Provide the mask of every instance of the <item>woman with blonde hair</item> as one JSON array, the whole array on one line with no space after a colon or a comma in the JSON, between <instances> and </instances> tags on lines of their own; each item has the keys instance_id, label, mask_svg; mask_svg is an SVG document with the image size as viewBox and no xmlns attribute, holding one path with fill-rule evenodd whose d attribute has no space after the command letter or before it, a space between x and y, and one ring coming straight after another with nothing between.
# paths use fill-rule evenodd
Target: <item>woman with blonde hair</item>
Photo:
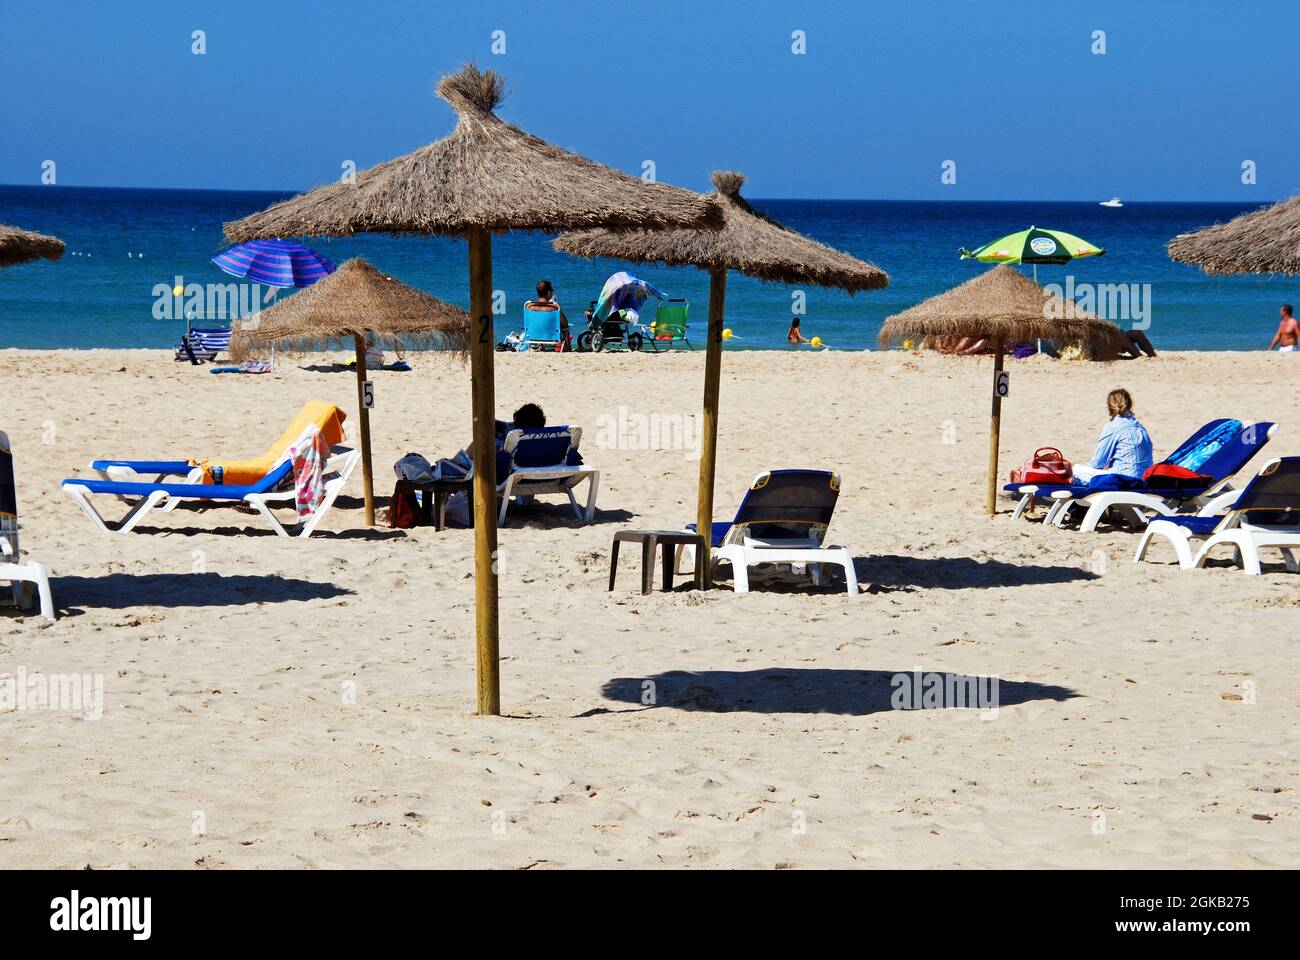
<instances>
[{"instance_id":1,"label":"woman with blonde hair","mask_svg":"<svg viewBox=\"0 0 1300 960\"><path fill-rule=\"evenodd\" d=\"M1076 464L1072 470L1075 482L1087 483L1102 474L1116 474L1140 480L1153 463L1152 442L1145 428L1134 416L1132 396L1125 388L1111 390L1107 397L1109 420L1102 429L1093 458L1088 464Z\"/></svg>"}]
</instances>

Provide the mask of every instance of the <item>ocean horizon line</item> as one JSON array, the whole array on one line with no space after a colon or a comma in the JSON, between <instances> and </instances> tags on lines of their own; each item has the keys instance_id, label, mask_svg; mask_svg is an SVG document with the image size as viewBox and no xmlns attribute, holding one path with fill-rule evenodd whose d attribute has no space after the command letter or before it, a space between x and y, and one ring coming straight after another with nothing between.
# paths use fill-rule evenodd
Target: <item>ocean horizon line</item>
<instances>
[{"instance_id":1,"label":"ocean horizon line","mask_svg":"<svg viewBox=\"0 0 1300 960\"><path fill-rule=\"evenodd\" d=\"M956 199L876 197L770 196L747 195L748 200L780 202L932 204L936 205L978 203L1015 205L1030 203L1059 204L1101 204L1100 200L1093 198L1004 197L990 198L969 197ZM262 194L272 196L293 196L315 188L323 183L301 188L262 188L181 186L151 186L15 183L0 183L0 189L31 189L44 188L126 192ZM1125 206L1169 204L1210 206L1255 202L1241 197L1208 199L1155 198L1128 200L1119 195ZM1262 197L1259 205L1266 205L1290 198L1293 193Z\"/></svg>"}]
</instances>

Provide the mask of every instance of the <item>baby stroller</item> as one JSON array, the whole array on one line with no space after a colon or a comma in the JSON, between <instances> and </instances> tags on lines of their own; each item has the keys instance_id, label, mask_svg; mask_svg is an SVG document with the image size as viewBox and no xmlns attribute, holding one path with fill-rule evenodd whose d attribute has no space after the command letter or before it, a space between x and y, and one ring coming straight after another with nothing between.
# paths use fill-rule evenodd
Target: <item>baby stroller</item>
<instances>
[{"instance_id":1,"label":"baby stroller","mask_svg":"<svg viewBox=\"0 0 1300 960\"><path fill-rule=\"evenodd\" d=\"M599 352L612 347L640 351L650 333L640 322L638 308L651 295L663 301L665 295L648 283L624 271L615 274L606 281L599 299L591 301L587 312L588 328L579 334L574 344L580 352L592 351Z\"/></svg>"},{"instance_id":2,"label":"baby stroller","mask_svg":"<svg viewBox=\"0 0 1300 960\"><path fill-rule=\"evenodd\" d=\"M637 320L628 318L625 313L631 313L635 317L635 311L612 311L606 319L600 321L594 316L597 301L592 300L585 314L588 320L588 328L579 334L575 342L576 349L580 352L601 352L607 349L622 347L632 351L641 351L646 338L643 329Z\"/></svg>"}]
</instances>

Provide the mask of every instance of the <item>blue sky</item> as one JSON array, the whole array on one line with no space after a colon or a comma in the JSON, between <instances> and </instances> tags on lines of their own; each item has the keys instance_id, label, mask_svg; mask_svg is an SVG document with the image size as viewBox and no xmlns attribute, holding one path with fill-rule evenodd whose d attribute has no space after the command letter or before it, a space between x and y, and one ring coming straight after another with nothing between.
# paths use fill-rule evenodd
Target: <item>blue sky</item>
<instances>
[{"instance_id":1,"label":"blue sky","mask_svg":"<svg viewBox=\"0 0 1300 960\"><path fill-rule=\"evenodd\" d=\"M1295 57L1300 5L1288 0L1086 3L826 0L805 4L764 0L644 0L367 2L244 0L211 3L6 0L0 33L0 183L39 184L43 160L56 161L59 183L68 185L300 189L337 178L346 159L364 168L442 136L452 125L451 110L431 95L435 79L470 58L501 71L514 89L501 114L528 131L632 173L653 159L660 179L703 190L711 168L743 169L751 196L929 199L1078 199L1270 201L1300 191L1300 79ZM207 54L191 54L191 32L205 30ZM943 161L956 162L957 183L941 184ZM1256 163L1257 184L1240 182L1244 160ZM1106 54L1093 54L1093 30L1105 30ZM806 54L791 52L795 30L805 31ZM496 30L505 31L505 55L490 51Z\"/></svg>"}]
</instances>

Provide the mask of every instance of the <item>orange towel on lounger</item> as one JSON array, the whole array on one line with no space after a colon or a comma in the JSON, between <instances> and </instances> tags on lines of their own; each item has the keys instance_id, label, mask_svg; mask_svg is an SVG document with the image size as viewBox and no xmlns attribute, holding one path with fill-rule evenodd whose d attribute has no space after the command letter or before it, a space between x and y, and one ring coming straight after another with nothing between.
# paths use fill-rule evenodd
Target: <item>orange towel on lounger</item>
<instances>
[{"instance_id":1,"label":"orange towel on lounger","mask_svg":"<svg viewBox=\"0 0 1300 960\"><path fill-rule=\"evenodd\" d=\"M344 438L343 423L347 415L336 406L320 401L308 401L289 426L261 457L239 460L206 459L195 464L204 467L203 483L214 483L213 468L220 466L222 473L221 482L227 485L254 484L262 478L309 426L315 425L329 447L340 444Z\"/></svg>"}]
</instances>

